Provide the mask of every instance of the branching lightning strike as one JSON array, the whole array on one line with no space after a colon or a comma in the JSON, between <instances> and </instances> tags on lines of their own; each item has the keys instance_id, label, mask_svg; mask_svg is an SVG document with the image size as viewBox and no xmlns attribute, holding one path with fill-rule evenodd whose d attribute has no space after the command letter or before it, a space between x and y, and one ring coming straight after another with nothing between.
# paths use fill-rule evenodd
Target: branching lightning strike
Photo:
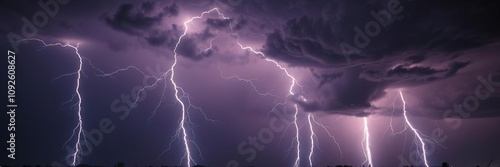
<instances>
[{"instance_id":1,"label":"branching lightning strike","mask_svg":"<svg viewBox=\"0 0 500 167\"><path fill-rule=\"evenodd\" d=\"M407 116L406 106L406 102L403 95L401 91L399 91L400 96L403 103L403 114L405 121L408 126L413 132L417 138L420 144L420 148L422 152L421 159L422 157L424 161L424 165L427 167L429 167L428 163L427 158L425 147L425 143L423 139L419 133L419 131L413 127L413 126L410 122Z\"/></svg>"},{"instance_id":2,"label":"branching lightning strike","mask_svg":"<svg viewBox=\"0 0 500 167\"><path fill-rule=\"evenodd\" d=\"M257 55L260 55L265 58L265 60L272 63L278 67L281 70L291 79L291 83L289 89L289 93L287 97L296 95L293 91L295 86L298 85L301 89L301 87L297 82L296 78L291 75L288 71L287 69L280 65L277 61L267 58L263 52L257 51L251 47L247 46L243 46L239 41L239 36L236 34L232 34L237 37L236 41L242 50L248 50L252 52ZM294 125L296 132L295 138L296 140L296 155L297 155L296 159L294 163L294 166L299 166L300 162L300 146L299 133L299 129L297 124L298 106L296 103L294 106L295 110L294 117L294 121L291 123Z\"/></svg>"},{"instance_id":3,"label":"branching lightning strike","mask_svg":"<svg viewBox=\"0 0 500 167\"><path fill-rule=\"evenodd\" d=\"M182 35L181 35L175 45L173 52L174 52L173 58L174 56L174 62L170 68L169 71L171 71L170 80L174 88L175 92L175 97L177 101L177 102L181 104L181 109L182 115L178 130L182 131L182 136L184 144L185 149L185 153L184 157L185 157L187 162L186 163L188 167L192 166L191 165L191 162L194 162L193 158L192 158L190 149L189 142L193 142L188 139L188 136L186 130L186 107L184 103L179 96L180 91L184 92L181 87L178 86L174 79L175 73L175 66L177 65L178 57L177 49L182 39L187 33L189 28L188 24L195 20L195 19L199 19L203 17L204 15L213 12L211 11L216 11L220 14L218 15L223 17L216 7L214 9L207 11L202 12L201 15L193 17L183 23L184 25L184 31Z\"/></svg>"},{"instance_id":4,"label":"branching lightning strike","mask_svg":"<svg viewBox=\"0 0 500 167\"><path fill-rule=\"evenodd\" d=\"M136 67L132 66L122 69L117 70L111 73L100 75L106 77L111 76L119 72L131 69L135 69L142 73L146 77L151 77L155 78L155 82L152 84L144 87L137 92L137 96L148 88L154 87L162 81L168 79L173 86L174 90L174 94L176 101L175 103L179 103L181 106L181 117L179 123L179 127L169 143L167 148L160 156L164 153L170 150L172 142L177 138L181 138L182 140L185 153L182 158L182 159L186 158L185 166L186 165L191 167L191 163L197 164L193 157L192 158L190 143L194 144L195 147L200 151L195 142L189 139L188 132L189 117L187 111L192 107L201 111L201 109L192 105L190 101L189 95L176 83L175 78L175 68L178 62L178 55L177 50L182 40L187 34L189 29L188 25L196 19L200 19L205 15L214 11L219 10L215 8L208 11L203 12L198 16L193 17L183 23L184 27L184 30L182 34L178 39L173 50L174 55L173 56L174 59L172 64L167 71L165 71L160 77L148 76ZM165 91L166 85L165 85L162 96L158 105L156 106L152 116L150 118L154 116L157 110L161 104L165 96ZM212 46L212 41L215 39L212 39L208 48L202 50L202 52L208 51ZM139 98L136 98L132 106L135 107L137 103ZM181 99L187 99L187 104ZM203 112L201 112L205 115L205 119L209 120ZM221 14L219 11L219 15L222 16ZM170 78L168 76L170 72Z\"/></svg>"},{"instance_id":5,"label":"branching lightning strike","mask_svg":"<svg viewBox=\"0 0 500 167\"><path fill-rule=\"evenodd\" d=\"M82 110L82 99L80 91L80 81L82 73L83 59L79 52L78 47L79 49L79 44L75 45L72 45L69 43L64 44L60 43L47 44L46 42L40 39L34 38L30 38L28 39L24 39L17 42L26 41L38 41L42 43L46 47L60 46L61 47L69 47L75 50L75 54L77 55L79 62L77 71L69 74L64 74L57 78L64 77L62 76L76 75L77 77L76 81L75 94L77 98L77 103L76 103L78 122L76 126L73 130L72 134L66 143L75 137L75 131L76 133L76 141L74 146L75 150L74 152L70 154L67 158L71 160L71 166L75 166L79 164L82 146L82 145L86 144L86 137L83 129Z\"/></svg>"}]
</instances>

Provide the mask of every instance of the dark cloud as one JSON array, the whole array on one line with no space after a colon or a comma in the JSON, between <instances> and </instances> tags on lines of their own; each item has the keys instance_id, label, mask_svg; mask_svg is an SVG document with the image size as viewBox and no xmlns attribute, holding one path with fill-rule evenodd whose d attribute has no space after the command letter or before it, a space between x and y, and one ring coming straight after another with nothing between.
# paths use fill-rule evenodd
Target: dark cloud
<instances>
[{"instance_id":1,"label":"dark cloud","mask_svg":"<svg viewBox=\"0 0 500 167\"><path fill-rule=\"evenodd\" d=\"M429 76L438 73L443 72L446 70L441 70L430 68L432 67L419 66L409 67L405 65L400 65L392 69L391 69L386 73L387 75L387 77L392 77L396 76L399 77L403 76L408 77L414 77Z\"/></svg>"},{"instance_id":2,"label":"dark cloud","mask_svg":"<svg viewBox=\"0 0 500 167\"><path fill-rule=\"evenodd\" d=\"M447 68L435 68L428 66L417 65L407 64L400 64L393 68L385 69L370 68L364 71L360 75L360 77L368 80L375 81L393 81L410 80L413 82L418 81L433 81L437 79L442 79L450 77L456 74L460 69L464 68L469 65L471 61L462 62L456 61L449 64ZM426 82L419 82L424 83Z\"/></svg>"},{"instance_id":3,"label":"dark cloud","mask_svg":"<svg viewBox=\"0 0 500 167\"><path fill-rule=\"evenodd\" d=\"M216 37L216 34L212 32L209 28L205 28L202 32L199 33L195 33L184 36L182 40L179 44L179 47L177 48L179 55L184 56L190 59L195 60L201 60L208 57L213 55L214 53L218 51L218 50L217 46L213 46L210 48L203 48L209 46L210 41ZM203 43L207 43L207 46L203 46Z\"/></svg>"},{"instance_id":4,"label":"dark cloud","mask_svg":"<svg viewBox=\"0 0 500 167\"><path fill-rule=\"evenodd\" d=\"M165 7L162 11L156 13L158 14L150 14L154 11L156 4L155 2L144 2L139 9L134 8L134 4L127 3L120 5L118 9L115 14L111 17L105 16L104 20L108 25L116 30L127 33L127 34L136 35L145 33L150 30L151 30L163 20L167 16L177 16L179 11L177 6L175 3L170 6Z\"/></svg>"},{"instance_id":5,"label":"dark cloud","mask_svg":"<svg viewBox=\"0 0 500 167\"><path fill-rule=\"evenodd\" d=\"M142 10L136 11L138 12L133 11L135 5L128 3L126 4L122 4L117 11L112 17L105 17L105 21L108 25L116 30L132 35L138 35L143 34L147 31L152 29L156 25L163 19L163 14L158 14L153 16L149 16L145 14L147 10L146 11Z\"/></svg>"},{"instance_id":6,"label":"dark cloud","mask_svg":"<svg viewBox=\"0 0 500 167\"><path fill-rule=\"evenodd\" d=\"M498 87L500 87L500 71L482 74L473 77L469 80L458 79L448 82L444 82L440 84L426 87L421 91L413 93L420 101L417 107L425 111L418 116L424 116L436 119L451 118L453 117L458 118L471 118L494 117L499 117L498 109L500 109L500 103L498 103L500 96L498 93ZM488 94L488 96L480 97L479 92L482 94ZM486 82L481 82L478 78L482 78ZM489 90L483 86L489 85ZM428 93L430 92L439 92L437 93Z\"/></svg>"},{"instance_id":7,"label":"dark cloud","mask_svg":"<svg viewBox=\"0 0 500 167\"><path fill-rule=\"evenodd\" d=\"M179 13L179 9L176 3L174 3L170 6L168 6L163 9L165 15L166 14L168 16L177 16Z\"/></svg>"},{"instance_id":8,"label":"dark cloud","mask_svg":"<svg viewBox=\"0 0 500 167\"><path fill-rule=\"evenodd\" d=\"M378 109L370 103L385 96L385 90L390 87L402 87L407 88L427 84L452 77L460 70L471 64L471 61L457 61L449 64L444 68L435 68L430 66L426 66L407 64L398 65L392 68L380 69L371 67L366 69L358 67L354 68L348 68L345 72L317 73L313 72L314 76L320 79L317 90L317 97L313 97L307 101L296 100L305 110L312 111L322 111L328 113L360 116L370 114L365 110L373 110ZM442 112L437 112L435 116L436 119ZM432 105L424 105L431 108Z\"/></svg>"},{"instance_id":9,"label":"dark cloud","mask_svg":"<svg viewBox=\"0 0 500 167\"><path fill-rule=\"evenodd\" d=\"M357 116L363 116L370 115L365 110L372 107L371 102L381 98L387 93L383 91L386 87L386 83L369 81L358 77L361 68L356 70L348 71L342 74L332 74L323 76L326 78L330 78L335 77L335 80L317 89L315 95L310 97L306 97L307 101L300 100L299 98L294 99L304 110L310 112L317 111L321 111L332 114L337 114Z\"/></svg>"},{"instance_id":10,"label":"dark cloud","mask_svg":"<svg viewBox=\"0 0 500 167\"><path fill-rule=\"evenodd\" d=\"M241 30L247 23L248 25L248 23L247 19L243 18L243 16L239 16L241 17L238 17L236 24L234 25L232 29L235 30Z\"/></svg>"},{"instance_id":11,"label":"dark cloud","mask_svg":"<svg viewBox=\"0 0 500 167\"><path fill-rule=\"evenodd\" d=\"M174 3L170 6L165 7L154 15L157 3L153 2L143 2L141 7L136 9L133 4L122 4L117 11L112 17L107 17L104 19L108 25L114 29L125 33L129 35L139 37L144 39L146 43L152 46L159 47L165 46L173 49L178 39L182 33L176 24L172 24L172 26L167 28L158 26L168 17L177 16L179 13L179 7ZM229 27L231 20L227 20L214 18L208 18L204 21L208 26L199 33L190 33L185 35L182 40L177 49L177 53L192 60L201 60L214 54L217 50L219 49L215 46L210 49L206 49L202 48L203 44L215 38L216 34L213 31L230 28ZM118 45L114 43L114 49L116 49Z\"/></svg>"},{"instance_id":12,"label":"dark cloud","mask_svg":"<svg viewBox=\"0 0 500 167\"><path fill-rule=\"evenodd\" d=\"M401 1L401 13L391 15L391 21L384 28L369 11L377 12L381 10L386 10L387 1L371 1L367 2L353 1L324 1L322 8L310 9L318 12L310 12L302 16L290 19L279 30L268 35L267 40L263 48L266 53L278 59L297 65L309 66L313 64L317 66L334 65L344 65L348 63L344 56L347 49L340 44L344 43L359 49L359 54L350 55L353 65L367 61L379 60L389 57L399 57L401 52L416 51L422 56L431 51L439 51L444 55L466 49L481 46L497 40L500 34L497 30L500 26L495 20L499 14L494 8L499 6L499 2L489 1L480 4L478 3L462 1L458 2L454 1ZM367 34L365 27L369 22L377 24L380 29L378 33L372 37ZM367 46L356 46L354 38L359 34L369 41L359 40ZM462 12L474 7L482 9L474 12ZM319 13L321 17L311 17ZM356 27L360 30L358 34ZM364 14L359 11L366 11ZM490 24L486 27L482 25Z\"/></svg>"},{"instance_id":13,"label":"dark cloud","mask_svg":"<svg viewBox=\"0 0 500 167\"><path fill-rule=\"evenodd\" d=\"M217 29L221 29L228 28L231 22L231 19L219 19L207 18L206 21L206 23L209 27Z\"/></svg>"},{"instance_id":14,"label":"dark cloud","mask_svg":"<svg viewBox=\"0 0 500 167\"><path fill-rule=\"evenodd\" d=\"M58 26L62 28L67 30L73 28L74 28L74 26L71 22L64 20L58 20L57 23Z\"/></svg>"},{"instance_id":15,"label":"dark cloud","mask_svg":"<svg viewBox=\"0 0 500 167\"><path fill-rule=\"evenodd\" d=\"M210 45L210 41L216 37L216 34L212 33L207 27L205 30L199 33L189 34L184 36L182 40L179 44L176 52L180 55L195 61L199 61L211 56L215 54L219 50L217 46L212 46L208 48ZM148 42L156 42L155 40L162 40L158 42L162 44L169 40L167 46L175 46L177 39L173 39L168 37L169 36L165 34L162 36L153 35Z\"/></svg>"},{"instance_id":16,"label":"dark cloud","mask_svg":"<svg viewBox=\"0 0 500 167\"><path fill-rule=\"evenodd\" d=\"M199 40L204 41L215 38L216 36L216 34L211 32L212 31L208 28L205 28L202 33L197 34L197 36L201 39Z\"/></svg>"},{"instance_id":17,"label":"dark cloud","mask_svg":"<svg viewBox=\"0 0 500 167\"><path fill-rule=\"evenodd\" d=\"M307 55L303 53L302 47L300 41L292 40L287 40L283 38L281 31L277 30L267 35L267 38L263 48L264 53L276 59L281 60L293 64L299 64L307 66L324 66L323 64L316 61L306 56L313 56L311 55ZM319 48L316 49L320 49L315 52L320 52L325 49ZM339 62L343 57L338 57Z\"/></svg>"},{"instance_id":18,"label":"dark cloud","mask_svg":"<svg viewBox=\"0 0 500 167\"><path fill-rule=\"evenodd\" d=\"M388 12L387 5L388 1L322 1L321 6L314 3L303 5L308 7L303 14L288 19L279 27L267 34L267 38L263 48L264 54L295 66L302 66L311 68L332 69L348 71L353 70L358 73L351 73L352 77L345 78L345 75L323 75L317 91L319 97L304 102L297 100L305 109L352 115L359 115L364 110L374 107L369 103L385 94L384 90L389 87L409 87L427 84L455 76L461 70L469 66L472 61L463 61L461 57L464 50L485 46L499 40L500 34L500 24L495 21L500 15L496 8L500 6L500 1L486 1L482 4L469 1L400 1L401 12L397 14L390 14L390 20L384 24L375 17L384 12ZM378 25L379 29L374 34L366 31L365 27L368 23ZM378 29L371 26L368 31L374 31ZM339 82L345 84L344 88L339 86ZM344 43L353 48L348 48ZM346 56L350 58L348 62ZM469 9L478 9L473 11ZM349 52L354 54L345 54Z\"/></svg>"},{"instance_id":19,"label":"dark cloud","mask_svg":"<svg viewBox=\"0 0 500 167\"><path fill-rule=\"evenodd\" d=\"M144 2L141 7L143 11L147 14L151 13L156 5L156 2Z\"/></svg>"},{"instance_id":20,"label":"dark cloud","mask_svg":"<svg viewBox=\"0 0 500 167\"><path fill-rule=\"evenodd\" d=\"M405 60L413 64L422 62L423 61L426 59L426 56L422 54L423 55L418 55L410 56Z\"/></svg>"},{"instance_id":21,"label":"dark cloud","mask_svg":"<svg viewBox=\"0 0 500 167\"><path fill-rule=\"evenodd\" d=\"M322 87L325 84L331 82L336 79L342 76L343 74L342 72L338 72L324 73L318 73L314 71L314 69L311 70L311 71L314 77L320 79L320 81L318 85L318 87Z\"/></svg>"},{"instance_id":22,"label":"dark cloud","mask_svg":"<svg viewBox=\"0 0 500 167\"><path fill-rule=\"evenodd\" d=\"M107 16L106 15L104 19L107 25L118 31L123 32L129 35L139 37L145 39L146 42L152 46L158 47L167 45L172 47L177 37L178 39L178 30L177 25L173 24L169 29L165 29L165 27L156 27L167 17L177 16L179 12L178 6L174 3L170 6L166 6L160 11L155 14L153 14L158 6L156 2L143 2L140 8L136 9L133 4L128 3L120 5L120 6L116 12L112 17Z\"/></svg>"},{"instance_id":23,"label":"dark cloud","mask_svg":"<svg viewBox=\"0 0 500 167\"><path fill-rule=\"evenodd\" d=\"M168 45L170 46L176 43L175 37L174 39L173 36L178 36L174 33L176 32L176 28L172 28L172 30L154 30L148 33L148 34L145 38L148 44L158 47Z\"/></svg>"},{"instance_id":24,"label":"dark cloud","mask_svg":"<svg viewBox=\"0 0 500 167\"><path fill-rule=\"evenodd\" d=\"M449 66L449 70L448 68L446 75L445 73L445 77L449 77L455 75L458 71L459 70L469 65L470 63L471 65L471 61L468 61L464 62L452 62Z\"/></svg>"}]
</instances>

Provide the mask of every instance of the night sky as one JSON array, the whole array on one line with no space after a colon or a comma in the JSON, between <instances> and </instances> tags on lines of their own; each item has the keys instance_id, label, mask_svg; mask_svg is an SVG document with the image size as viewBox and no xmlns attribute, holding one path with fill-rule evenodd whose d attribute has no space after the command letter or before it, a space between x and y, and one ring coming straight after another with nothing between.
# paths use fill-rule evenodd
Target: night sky
<instances>
[{"instance_id":1,"label":"night sky","mask_svg":"<svg viewBox=\"0 0 500 167\"><path fill-rule=\"evenodd\" d=\"M440 166L444 161L454 166L500 166L500 1L420 0L169 0L162 1L6 0L0 2L0 50L3 54L1 91L3 98L1 120L0 165L71 165L77 141L79 104L84 135L75 164L110 166L122 161L126 165L187 166L186 149L181 126L185 129L191 157L190 165L225 166L294 166L298 157L297 166L369 165L370 158L374 166L425 166L419 135L425 144L426 156L429 166ZM9 158L9 115L7 106L8 50L16 52L16 71L15 159ZM365 130L369 132L369 148L371 155L368 159ZM62 43L69 46L45 46L44 44ZM75 91L78 84L81 104ZM82 59L80 74L78 53ZM182 121L182 105L186 115ZM174 96L177 89L180 102ZM404 94L405 106L400 96ZM311 129L316 133L311 138ZM310 157L311 145L314 152Z\"/></svg>"}]
</instances>

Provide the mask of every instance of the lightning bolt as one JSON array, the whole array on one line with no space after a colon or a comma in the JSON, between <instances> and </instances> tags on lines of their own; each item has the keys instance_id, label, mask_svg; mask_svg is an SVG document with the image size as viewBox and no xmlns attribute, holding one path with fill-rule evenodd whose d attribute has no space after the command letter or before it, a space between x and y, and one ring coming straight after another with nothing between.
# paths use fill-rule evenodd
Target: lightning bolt
<instances>
[{"instance_id":1,"label":"lightning bolt","mask_svg":"<svg viewBox=\"0 0 500 167\"><path fill-rule=\"evenodd\" d=\"M300 147L299 132L299 128L297 122L298 108L297 104L294 105L295 109L294 118L293 124L295 128L296 134L295 133L296 145L296 159L294 163L294 167L298 167L300 162Z\"/></svg>"},{"instance_id":2,"label":"lightning bolt","mask_svg":"<svg viewBox=\"0 0 500 167\"><path fill-rule=\"evenodd\" d=\"M312 167L312 157L314 153L314 145L315 147L314 139L315 133L312 126L312 122L311 119L313 119L311 114L308 114L307 119L308 117L308 121L310 132L310 150L308 160L309 158L309 165Z\"/></svg>"},{"instance_id":3,"label":"lightning bolt","mask_svg":"<svg viewBox=\"0 0 500 167\"><path fill-rule=\"evenodd\" d=\"M367 116L363 118L364 124L364 139L362 141L362 145L364 145L364 147L362 147L365 153L366 161L362 163L365 164L367 161L368 163L368 167L373 166L371 150L370 145L370 137L369 132Z\"/></svg>"},{"instance_id":4,"label":"lightning bolt","mask_svg":"<svg viewBox=\"0 0 500 167\"><path fill-rule=\"evenodd\" d=\"M255 50L251 47L247 46L243 46L239 41L239 36L236 34L232 34L236 36L237 36L237 43L240 47L241 49L250 51L257 55L260 55L265 58L265 60L272 63L278 67L281 70L291 79L291 83L289 89L289 93L287 97L295 95L293 92L295 86L298 85L301 89L301 87L297 82L296 78L291 75L288 71L287 69L280 65L277 61L267 58L264 53ZM295 110L294 117L294 121L290 124L293 124L295 128L296 132L295 136L296 142L296 155L297 155L296 159L294 163L294 166L299 166L300 160L300 145L299 132L299 128L297 122L297 116L299 111L298 106L296 103L294 106Z\"/></svg>"},{"instance_id":5,"label":"lightning bolt","mask_svg":"<svg viewBox=\"0 0 500 167\"><path fill-rule=\"evenodd\" d=\"M185 152L186 164L187 166L191 166L191 162L194 162L196 164L191 155L190 145L189 144L190 142L194 143L193 141L189 140L189 139L186 128L187 115L186 110L186 106L179 96L179 92L182 92L185 97L185 93L183 89L177 85L174 78L175 76L175 68L177 64L178 59L178 55L177 51L178 47L184 36L186 36L187 32L188 32L189 28L188 24L192 22L196 19L200 19L201 18L205 15L214 11L217 11L220 17L224 18L225 19L230 19L224 16L217 8L213 8L213 9L206 11L203 12L198 16L193 17L183 23L184 27L184 31L183 33L179 38L175 46L173 51L174 53L173 58L174 56L174 61L169 70L171 72L170 79L175 91L174 95L178 103L181 104L181 110L182 114L180 124L179 122L179 127L178 131L180 131L182 135L182 139L184 144ZM212 43L213 39L210 42L210 48L212 47Z\"/></svg>"},{"instance_id":6,"label":"lightning bolt","mask_svg":"<svg viewBox=\"0 0 500 167\"><path fill-rule=\"evenodd\" d=\"M65 144L76 136L76 141L74 145L75 151L68 156L67 158L71 160L71 166L75 166L79 163L80 159L81 151L83 145L82 140L83 139L86 145L86 138L85 134L83 130L82 109L82 99L80 91L80 81L82 73L83 59L78 50L79 44L75 46L68 43L65 44L59 43L48 44L44 41L40 39L35 38L26 39L20 40L17 42L28 41L37 41L41 42L44 46L44 48L47 47L59 46L62 47L69 47L75 50L75 54L77 55L79 62L77 71L73 73L61 75L59 78L64 76L73 75L77 76L76 82L75 93L77 99L77 103L76 103L78 123L74 129L72 134L68 140ZM72 101L75 96L73 96Z\"/></svg>"},{"instance_id":7,"label":"lightning bolt","mask_svg":"<svg viewBox=\"0 0 500 167\"><path fill-rule=\"evenodd\" d=\"M175 102L174 104L179 103L181 106L181 116L178 127L175 134L171 139L166 150L159 155L160 156L171 149L171 145L176 138L180 138L182 140L185 153L184 154L181 160L187 158L185 163L187 166L191 166L191 163L197 164L196 163L192 156L190 144L193 144L196 149L201 153L200 149L194 141L192 141L188 135L188 127L191 122L189 116L187 112L191 107L200 110L207 120L215 122L216 121L208 119L201 109L192 105L190 101L190 96L176 83L175 78L175 68L178 62L178 55L177 50L183 38L187 35L189 28L189 24L196 19L200 19L205 15L214 11L217 11L222 18L226 19L230 19L225 17L219 12L217 8L203 12L198 16L192 17L184 22L183 21L184 29L182 35L178 39L173 50L173 62L169 69L162 74L161 76L157 77L152 76L148 76L138 68L134 66L130 66L126 68L119 69L111 73L104 73L99 76L105 77L109 77L119 72L134 69L140 72L144 77L153 78L155 79L155 83L145 86L137 92L136 98L139 94L147 89L155 86L164 80L166 81L168 80L173 86L174 90ZM166 84L165 85L162 96L152 115L150 119L154 116L159 107L162 103L164 101ZM200 51L205 52L212 48L212 43L215 38L210 40L210 46ZM137 97L132 105L132 108L135 108L139 98ZM186 103L182 100L185 98L186 99ZM190 131L194 134L192 130Z\"/></svg>"},{"instance_id":8,"label":"lightning bolt","mask_svg":"<svg viewBox=\"0 0 500 167\"><path fill-rule=\"evenodd\" d=\"M271 62L273 64L286 74L287 77L291 79L291 83L289 89L287 97L292 96L296 95L293 91L295 86L298 86L302 91L302 87L297 82L296 78L291 75L286 68L285 68L276 61L266 57L264 53L257 51L251 47L249 46L245 46L239 42L239 36L236 34L232 34L237 37L236 40L237 44L239 45L242 50L247 50L252 52L257 55L261 55L267 62ZM299 132L299 128L297 122L297 117L299 110L298 111L298 106L296 103L294 106L295 110L294 117L294 121L290 124L293 124L295 128L296 132L295 138L296 140L296 155L297 155L296 159L294 163L294 166L299 166L300 160L300 147ZM282 103L280 104L284 104L286 103Z\"/></svg>"},{"instance_id":9,"label":"lightning bolt","mask_svg":"<svg viewBox=\"0 0 500 167\"><path fill-rule=\"evenodd\" d=\"M406 102L403 95L401 91L399 91L399 94L403 103L403 114L406 124L413 132L417 138L420 144L420 146L422 153L421 158L423 158L425 166L428 167L429 167L428 163L427 158L425 147L425 143L423 139L419 133L417 129L416 130L410 122L407 116L406 106Z\"/></svg>"}]
</instances>

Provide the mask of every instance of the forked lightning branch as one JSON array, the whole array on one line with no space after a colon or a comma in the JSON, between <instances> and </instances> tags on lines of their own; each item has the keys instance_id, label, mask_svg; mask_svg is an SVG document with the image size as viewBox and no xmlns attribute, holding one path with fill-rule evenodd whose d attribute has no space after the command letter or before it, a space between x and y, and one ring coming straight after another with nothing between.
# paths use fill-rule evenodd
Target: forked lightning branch
<instances>
[{"instance_id":1,"label":"forked lightning branch","mask_svg":"<svg viewBox=\"0 0 500 167\"><path fill-rule=\"evenodd\" d=\"M15 79L15 53L9 50L8 53L8 64L7 68L8 70L7 91L8 95L7 96L8 101L7 106L7 110L6 114L8 115L9 119L7 130L9 131L9 140L7 140L8 148L7 146L8 154L8 158L15 159L15 152L16 154L15 145L15 114L17 105L16 104L16 99L15 84L16 86Z\"/></svg>"}]
</instances>

